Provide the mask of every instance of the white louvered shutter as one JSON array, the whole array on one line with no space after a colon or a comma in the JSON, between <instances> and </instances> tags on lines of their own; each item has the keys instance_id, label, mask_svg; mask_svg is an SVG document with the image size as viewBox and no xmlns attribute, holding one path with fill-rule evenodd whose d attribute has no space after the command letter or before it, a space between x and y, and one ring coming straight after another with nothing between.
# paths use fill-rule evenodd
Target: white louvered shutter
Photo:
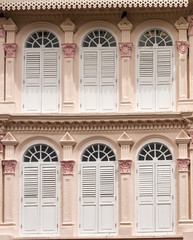
<instances>
[{"instance_id":1,"label":"white louvered shutter","mask_svg":"<svg viewBox=\"0 0 193 240\"><path fill-rule=\"evenodd\" d=\"M38 230L39 222L39 186L38 171L39 171L38 167L31 167L23 166L23 184L22 188L23 188L22 194L23 192L22 201L22 232L27 234L28 233L38 233L39 229Z\"/></svg>"},{"instance_id":2,"label":"white louvered shutter","mask_svg":"<svg viewBox=\"0 0 193 240\"><path fill-rule=\"evenodd\" d=\"M58 108L59 98L58 94L59 74L59 52L55 50L51 50L47 51L43 51L42 54L42 63L43 67L42 76L42 112L46 113L49 112L58 112Z\"/></svg>"},{"instance_id":3,"label":"white louvered shutter","mask_svg":"<svg viewBox=\"0 0 193 240\"><path fill-rule=\"evenodd\" d=\"M100 101L101 111L115 111L116 107L117 98L116 95L116 50L101 50L100 55Z\"/></svg>"},{"instance_id":4,"label":"white louvered shutter","mask_svg":"<svg viewBox=\"0 0 193 240\"><path fill-rule=\"evenodd\" d=\"M156 196L156 231L160 231L167 232L172 231L172 227L173 221L172 216L172 205L173 207L172 199L173 201L172 194L172 166L169 164L159 164L157 165L156 176L156 191L157 189Z\"/></svg>"},{"instance_id":5,"label":"white louvered shutter","mask_svg":"<svg viewBox=\"0 0 193 240\"><path fill-rule=\"evenodd\" d=\"M116 195L115 190L115 166L104 165L100 166L99 167L99 232L115 232L116 223L115 202Z\"/></svg>"},{"instance_id":6,"label":"white louvered shutter","mask_svg":"<svg viewBox=\"0 0 193 240\"><path fill-rule=\"evenodd\" d=\"M137 211L137 218L138 232L153 232L154 230L154 224L155 220L154 218L155 214L154 209L154 177L153 164L146 164L142 165L138 165L138 193L137 200L138 198Z\"/></svg>"},{"instance_id":7,"label":"white louvered shutter","mask_svg":"<svg viewBox=\"0 0 193 240\"><path fill-rule=\"evenodd\" d=\"M98 79L99 75L98 70L98 52L94 50L91 51L87 50L82 53L82 59L83 57L82 66L82 80L81 78L82 85L81 90L82 96L82 111L97 111L99 106L99 98L98 100L99 92L99 83Z\"/></svg>"},{"instance_id":8,"label":"white louvered shutter","mask_svg":"<svg viewBox=\"0 0 193 240\"><path fill-rule=\"evenodd\" d=\"M25 112L31 113L29 112L37 113L41 111L41 59L40 52L30 51L26 51L25 54L25 62L24 83L24 108Z\"/></svg>"},{"instance_id":9,"label":"white louvered shutter","mask_svg":"<svg viewBox=\"0 0 193 240\"><path fill-rule=\"evenodd\" d=\"M85 233L96 233L97 229L97 213L98 215L97 206L97 170L96 166L88 165L90 166L81 166L81 231Z\"/></svg>"},{"instance_id":10,"label":"white louvered shutter","mask_svg":"<svg viewBox=\"0 0 193 240\"><path fill-rule=\"evenodd\" d=\"M57 217L57 170L56 166L48 166L42 165L41 168L41 225L40 223L42 233L57 233L58 218Z\"/></svg>"},{"instance_id":11,"label":"white louvered shutter","mask_svg":"<svg viewBox=\"0 0 193 240\"><path fill-rule=\"evenodd\" d=\"M138 107L140 111L152 111L154 110L155 102L155 81L154 76L155 78L154 69L154 51L152 50L139 50L138 57L138 63L139 61L138 68L138 80L137 78L138 86Z\"/></svg>"},{"instance_id":12,"label":"white louvered shutter","mask_svg":"<svg viewBox=\"0 0 193 240\"><path fill-rule=\"evenodd\" d=\"M157 64L157 73L156 78L157 82L156 91L156 110L159 111L167 111L172 110L172 49L158 49L156 50Z\"/></svg>"}]
</instances>

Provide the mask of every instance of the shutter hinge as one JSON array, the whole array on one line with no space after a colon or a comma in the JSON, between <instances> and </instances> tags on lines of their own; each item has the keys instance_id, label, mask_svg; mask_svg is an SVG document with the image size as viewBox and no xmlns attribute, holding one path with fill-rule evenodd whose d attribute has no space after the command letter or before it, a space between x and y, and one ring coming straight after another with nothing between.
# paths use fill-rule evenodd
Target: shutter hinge
<instances>
[{"instance_id":1,"label":"shutter hinge","mask_svg":"<svg viewBox=\"0 0 193 240\"><path fill-rule=\"evenodd\" d=\"M80 104L80 108L82 108L82 104Z\"/></svg>"},{"instance_id":2,"label":"shutter hinge","mask_svg":"<svg viewBox=\"0 0 193 240\"><path fill-rule=\"evenodd\" d=\"M58 227L58 222L57 224L57 229Z\"/></svg>"},{"instance_id":3,"label":"shutter hinge","mask_svg":"<svg viewBox=\"0 0 193 240\"><path fill-rule=\"evenodd\" d=\"M21 172L21 175L23 175L23 169Z\"/></svg>"},{"instance_id":4,"label":"shutter hinge","mask_svg":"<svg viewBox=\"0 0 193 240\"><path fill-rule=\"evenodd\" d=\"M82 83L82 79L80 79L80 83Z\"/></svg>"},{"instance_id":5,"label":"shutter hinge","mask_svg":"<svg viewBox=\"0 0 193 240\"><path fill-rule=\"evenodd\" d=\"M139 103L137 101L137 107L139 107Z\"/></svg>"},{"instance_id":6,"label":"shutter hinge","mask_svg":"<svg viewBox=\"0 0 193 240\"><path fill-rule=\"evenodd\" d=\"M173 201L174 197L172 194L172 199Z\"/></svg>"},{"instance_id":7,"label":"shutter hinge","mask_svg":"<svg viewBox=\"0 0 193 240\"><path fill-rule=\"evenodd\" d=\"M58 81L59 85L60 83L60 78Z\"/></svg>"},{"instance_id":8,"label":"shutter hinge","mask_svg":"<svg viewBox=\"0 0 193 240\"><path fill-rule=\"evenodd\" d=\"M21 230L22 228L22 223L21 225Z\"/></svg>"},{"instance_id":9,"label":"shutter hinge","mask_svg":"<svg viewBox=\"0 0 193 240\"><path fill-rule=\"evenodd\" d=\"M24 56L24 61L25 59L25 54Z\"/></svg>"},{"instance_id":10,"label":"shutter hinge","mask_svg":"<svg viewBox=\"0 0 193 240\"><path fill-rule=\"evenodd\" d=\"M172 106L174 106L174 102L172 100Z\"/></svg>"},{"instance_id":11,"label":"shutter hinge","mask_svg":"<svg viewBox=\"0 0 193 240\"><path fill-rule=\"evenodd\" d=\"M172 52L172 57L173 59L174 55Z\"/></svg>"},{"instance_id":12,"label":"shutter hinge","mask_svg":"<svg viewBox=\"0 0 193 240\"><path fill-rule=\"evenodd\" d=\"M58 108L60 108L60 104L58 104Z\"/></svg>"},{"instance_id":13,"label":"shutter hinge","mask_svg":"<svg viewBox=\"0 0 193 240\"><path fill-rule=\"evenodd\" d=\"M116 106L117 108L117 103L115 104Z\"/></svg>"},{"instance_id":14,"label":"shutter hinge","mask_svg":"<svg viewBox=\"0 0 193 240\"><path fill-rule=\"evenodd\" d=\"M81 228L81 224L79 224L79 228Z\"/></svg>"},{"instance_id":15,"label":"shutter hinge","mask_svg":"<svg viewBox=\"0 0 193 240\"><path fill-rule=\"evenodd\" d=\"M116 77L116 79L116 84L118 81Z\"/></svg>"},{"instance_id":16,"label":"shutter hinge","mask_svg":"<svg viewBox=\"0 0 193 240\"><path fill-rule=\"evenodd\" d=\"M138 173L138 169L136 169L136 173Z\"/></svg>"},{"instance_id":17,"label":"shutter hinge","mask_svg":"<svg viewBox=\"0 0 193 240\"><path fill-rule=\"evenodd\" d=\"M136 227L138 227L138 222L136 222Z\"/></svg>"},{"instance_id":18,"label":"shutter hinge","mask_svg":"<svg viewBox=\"0 0 193 240\"><path fill-rule=\"evenodd\" d=\"M117 227L117 223L115 223L115 229Z\"/></svg>"},{"instance_id":19,"label":"shutter hinge","mask_svg":"<svg viewBox=\"0 0 193 240\"><path fill-rule=\"evenodd\" d=\"M137 55L137 59L139 57L138 53Z\"/></svg>"},{"instance_id":20,"label":"shutter hinge","mask_svg":"<svg viewBox=\"0 0 193 240\"><path fill-rule=\"evenodd\" d=\"M60 61L60 55L59 53L58 58Z\"/></svg>"},{"instance_id":21,"label":"shutter hinge","mask_svg":"<svg viewBox=\"0 0 193 240\"><path fill-rule=\"evenodd\" d=\"M79 197L79 201L81 201L81 197Z\"/></svg>"},{"instance_id":22,"label":"shutter hinge","mask_svg":"<svg viewBox=\"0 0 193 240\"><path fill-rule=\"evenodd\" d=\"M57 197L57 202L59 199L59 197Z\"/></svg>"},{"instance_id":23,"label":"shutter hinge","mask_svg":"<svg viewBox=\"0 0 193 240\"><path fill-rule=\"evenodd\" d=\"M57 174L59 174L59 170L57 170Z\"/></svg>"},{"instance_id":24,"label":"shutter hinge","mask_svg":"<svg viewBox=\"0 0 193 240\"><path fill-rule=\"evenodd\" d=\"M21 202L23 202L23 197L21 197Z\"/></svg>"},{"instance_id":25,"label":"shutter hinge","mask_svg":"<svg viewBox=\"0 0 193 240\"><path fill-rule=\"evenodd\" d=\"M174 227L174 222L172 222L172 227Z\"/></svg>"},{"instance_id":26,"label":"shutter hinge","mask_svg":"<svg viewBox=\"0 0 193 240\"><path fill-rule=\"evenodd\" d=\"M139 81L137 77L137 79L137 84Z\"/></svg>"},{"instance_id":27,"label":"shutter hinge","mask_svg":"<svg viewBox=\"0 0 193 240\"><path fill-rule=\"evenodd\" d=\"M115 202L117 200L117 196L115 196Z\"/></svg>"},{"instance_id":28,"label":"shutter hinge","mask_svg":"<svg viewBox=\"0 0 193 240\"><path fill-rule=\"evenodd\" d=\"M23 110L24 108L24 103L23 105Z\"/></svg>"},{"instance_id":29,"label":"shutter hinge","mask_svg":"<svg viewBox=\"0 0 193 240\"><path fill-rule=\"evenodd\" d=\"M172 77L172 82L174 82L174 77Z\"/></svg>"},{"instance_id":30,"label":"shutter hinge","mask_svg":"<svg viewBox=\"0 0 193 240\"><path fill-rule=\"evenodd\" d=\"M80 56L81 60L82 58L82 53Z\"/></svg>"},{"instance_id":31,"label":"shutter hinge","mask_svg":"<svg viewBox=\"0 0 193 240\"><path fill-rule=\"evenodd\" d=\"M23 80L23 84L25 84L25 80Z\"/></svg>"},{"instance_id":32,"label":"shutter hinge","mask_svg":"<svg viewBox=\"0 0 193 240\"><path fill-rule=\"evenodd\" d=\"M136 200L138 201L138 196L136 196Z\"/></svg>"}]
</instances>

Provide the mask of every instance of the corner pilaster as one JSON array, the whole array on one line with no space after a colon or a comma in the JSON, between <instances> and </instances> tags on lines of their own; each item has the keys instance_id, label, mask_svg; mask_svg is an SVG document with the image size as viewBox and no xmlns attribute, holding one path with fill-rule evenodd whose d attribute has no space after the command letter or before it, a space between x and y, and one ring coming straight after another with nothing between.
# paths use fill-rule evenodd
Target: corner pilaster
<instances>
[{"instance_id":1,"label":"corner pilaster","mask_svg":"<svg viewBox=\"0 0 193 240\"><path fill-rule=\"evenodd\" d=\"M3 173L1 165L2 165L3 157L4 152L2 151L4 150L3 145L1 141L5 135L3 132L0 132L0 224L2 223L3 217L3 213L2 215L3 211L3 180L2 182L3 178Z\"/></svg>"},{"instance_id":2,"label":"corner pilaster","mask_svg":"<svg viewBox=\"0 0 193 240\"><path fill-rule=\"evenodd\" d=\"M4 94L5 88L4 83L5 71L4 73L5 63L4 59L5 57L4 51L5 35L5 31L3 27L4 22L5 24L6 19L4 18L0 18L0 103L4 101Z\"/></svg>"},{"instance_id":3,"label":"corner pilaster","mask_svg":"<svg viewBox=\"0 0 193 240\"><path fill-rule=\"evenodd\" d=\"M188 33L189 37L189 89L190 87L189 92L189 96L192 101L193 101L193 15L187 17L189 18L187 19L189 23Z\"/></svg>"},{"instance_id":4,"label":"corner pilaster","mask_svg":"<svg viewBox=\"0 0 193 240\"><path fill-rule=\"evenodd\" d=\"M189 151L190 153L190 213L191 217L190 215L191 220L193 220L193 130L191 130L193 129L189 130L189 134L191 138L190 143Z\"/></svg>"}]
</instances>

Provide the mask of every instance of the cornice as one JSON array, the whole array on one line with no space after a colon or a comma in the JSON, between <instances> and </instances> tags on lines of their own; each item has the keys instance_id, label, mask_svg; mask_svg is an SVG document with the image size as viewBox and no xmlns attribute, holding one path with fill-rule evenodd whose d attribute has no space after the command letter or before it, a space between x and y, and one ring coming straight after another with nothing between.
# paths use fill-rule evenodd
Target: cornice
<instances>
[{"instance_id":1,"label":"cornice","mask_svg":"<svg viewBox=\"0 0 193 240\"><path fill-rule=\"evenodd\" d=\"M162 130L187 129L189 128L190 121L187 120L186 114L179 114L175 113L171 114L158 114L97 114L87 115L89 114L59 115L18 115L7 115L7 119L3 118L2 121L0 117L0 126L6 131L17 131L40 132L66 132L73 131L77 132L82 131L129 131Z\"/></svg>"}]
</instances>

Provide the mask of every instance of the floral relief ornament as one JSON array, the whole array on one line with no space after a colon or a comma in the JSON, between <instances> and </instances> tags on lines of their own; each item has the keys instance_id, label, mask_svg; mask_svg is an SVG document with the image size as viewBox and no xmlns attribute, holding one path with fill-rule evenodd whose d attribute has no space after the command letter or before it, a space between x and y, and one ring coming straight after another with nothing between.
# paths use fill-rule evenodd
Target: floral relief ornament
<instances>
[{"instance_id":1,"label":"floral relief ornament","mask_svg":"<svg viewBox=\"0 0 193 240\"><path fill-rule=\"evenodd\" d=\"M132 49L133 43L129 42L122 42L124 43L119 43L119 47L121 52L121 56L124 57L131 57L132 53Z\"/></svg>"},{"instance_id":2,"label":"floral relief ornament","mask_svg":"<svg viewBox=\"0 0 193 240\"><path fill-rule=\"evenodd\" d=\"M187 19L189 23L188 34L189 36L193 36L193 16L188 16L188 19Z\"/></svg>"},{"instance_id":3,"label":"floral relief ornament","mask_svg":"<svg viewBox=\"0 0 193 240\"><path fill-rule=\"evenodd\" d=\"M15 174L15 170L17 162L16 160L2 160L2 164L4 167L4 174Z\"/></svg>"},{"instance_id":4,"label":"floral relief ornament","mask_svg":"<svg viewBox=\"0 0 193 240\"><path fill-rule=\"evenodd\" d=\"M3 27L3 23L4 25L5 19L4 18L0 18L0 38L5 38L5 31Z\"/></svg>"},{"instance_id":5,"label":"floral relief ornament","mask_svg":"<svg viewBox=\"0 0 193 240\"><path fill-rule=\"evenodd\" d=\"M120 172L121 174L125 173L126 174L130 174L131 172L131 170L132 160L119 160L119 166Z\"/></svg>"},{"instance_id":6,"label":"floral relief ornament","mask_svg":"<svg viewBox=\"0 0 193 240\"><path fill-rule=\"evenodd\" d=\"M190 163L190 159L186 158L184 159L177 159L178 169L179 172L188 172L188 167Z\"/></svg>"},{"instance_id":7,"label":"floral relief ornament","mask_svg":"<svg viewBox=\"0 0 193 240\"><path fill-rule=\"evenodd\" d=\"M75 56L75 52L77 45L74 43L63 43L62 46L63 51L64 55L64 57L74 57Z\"/></svg>"},{"instance_id":8,"label":"floral relief ornament","mask_svg":"<svg viewBox=\"0 0 193 240\"><path fill-rule=\"evenodd\" d=\"M175 42L177 43L177 48L180 54L187 54L188 53L189 43L188 41L179 41Z\"/></svg>"},{"instance_id":9,"label":"floral relief ornament","mask_svg":"<svg viewBox=\"0 0 193 240\"><path fill-rule=\"evenodd\" d=\"M63 171L63 175L70 175L68 174L72 175L73 174L74 164L75 166L75 161L73 160L64 160L62 161L61 162L61 166Z\"/></svg>"},{"instance_id":10,"label":"floral relief ornament","mask_svg":"<svg viewBox=\"0 0 193 240\"><path fill-rule=\"evenodd\" d=\"M17 45L16 43L6 43L5 42L4 47L6 53L6 57L11 58L15 58L16 57L16 53Z\"/></svg>"}]
</instances>

